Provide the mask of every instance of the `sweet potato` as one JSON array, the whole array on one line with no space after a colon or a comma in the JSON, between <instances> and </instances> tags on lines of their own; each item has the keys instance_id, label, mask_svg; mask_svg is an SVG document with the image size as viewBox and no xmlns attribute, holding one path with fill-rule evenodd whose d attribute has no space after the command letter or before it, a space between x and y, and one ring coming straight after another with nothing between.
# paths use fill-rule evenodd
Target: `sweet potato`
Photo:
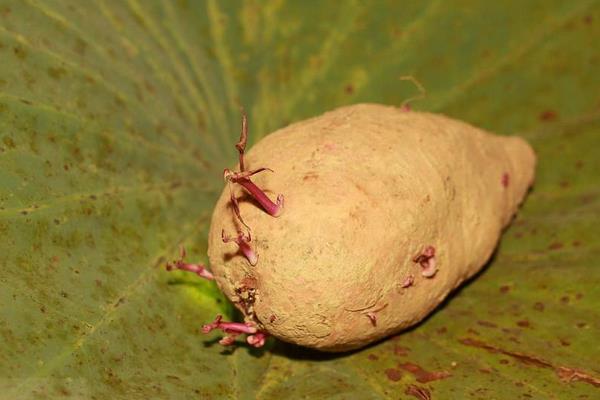
<instances>
[{"instance_id":1,"label":"sweet potato","mask_svg":"<svg viewBox=\"0 0 600 400\"><path fill-rule=\"evenodd\" d=\"M245 315L246 325L284 341L326 351L343 351L357 348L402 330L422 320L454 289L481 269L494 251L502 230L511 220L534 178L535 156L529 145L521 138L496 136L444 116L373 104L359 104L337 109L321 116L290 125L265 137L250 150L245 159L247 169L267 167L273 170L242 176L229 174L230 188L226 188L215 206L210 229L208 255L217 284ZM248 182L265 190L269 200L282 193L270 214L252 197Z\"/></svg>"}]
</instances>

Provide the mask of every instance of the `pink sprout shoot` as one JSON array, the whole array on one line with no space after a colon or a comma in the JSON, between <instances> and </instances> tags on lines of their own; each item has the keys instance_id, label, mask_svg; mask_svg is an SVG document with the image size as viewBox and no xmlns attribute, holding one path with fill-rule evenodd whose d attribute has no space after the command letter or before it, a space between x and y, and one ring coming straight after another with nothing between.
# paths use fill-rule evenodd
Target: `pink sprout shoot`
<instances>
[{"instance_id":1,"label":"pink sprout shoot","mask_svg":"<svg viewBox=\"0 0 600 400\"><path fill-rule=\"evenodd\" d=\"M409 275L409 276L405 278L401 285L401 288L407 288L413 285L414 281L414 277L413 275Z\"/></svg>"},{"instance_id":2,"label":"pink sprout shoot","mask_svg":"<svg viewBox=\"0 0 600 400\"><path fill-rule=\"evenodd\" d=\"M222 239L224 243L233 242L237 244L240 250L245 257L252 266L256 265L258 261L258 256L252 248L249 243L251 242L251 237L250 233L246 234L245 235L242 231L238 231L238 235L233 238L230 236L225 234L225 230L222 230Z\"/></svg>"},{"instance_id":3,"label":"pink sprout shoot","mask_svg":"<svg viewBox=\"0 0 600 400\"><path fill-rule=\"evenodd\" d=\"M186 255L185 247L184 249L183 245L180 249L180 259L175 261L172 263L166 263L166 270L171 271L177 269L194 273L203 278L209 280L214 280L214 276L204 265L200 264L194 264L183 262Z\"/></svg>"},{"instance_id":4,"label":"pink sprout shoot","mask_svg":"<svg viewBox=\"0 0 600 400\"><path fill-rule=\"evenodd\" d=\"M268 334L264 332L260 331L252 335L247 336L246 340L248 344L254 347L258 348L262 347L265 343L266 339L268 336Z\"/></svg>"},{"instance_id":5,"label":"pink sprout shoot","mask_svg":"<svg viewBox=\"0 0 600 400\"><path fill-rule=\"evenodd\" d=\"M502 186L506 188L507 187L508 187L510 182L510 178L509 174L505 172L506 173L503 173L501 180Z\"/></svg>"},{"instance_id":6,"label":"pink sprout shoot","mask_svg":"<svg viewBox=\"0 0 600 400\"><path fill-rule=\"evenodd\" d=\"M427 246L421 255L416 256L412 261L421 265L422 269L422 276L427 278L431 278L435 275L437 271L435 255L435 248L432 246Z\"/></svg>"},{"instance_id":7,"label":"pink sprout shoot","mask_svg":"<svg viewBox=\"0 0 600 400\"><path fill-rule=\"evenodd\" d=\"M369 319L372 325L375 327L377 323L377 318L375 313L373 312L368 312L366 315Z\"/></svg>"},{"instance_id":8,"label":"pink sprout shoot","mask_svg":"<svg viewBox=\"0 0 600 400\"><path fill-rule=\"evenodd\" d=\"M413 76L402 76L398 78L401 80L413 82L419 93L403 101L400 107L401 111L408 112L412 110L410 103L416 100L420 100L426 98L426 90L422 84Z\"/></svg>"},{"instance_id":9,"label":"pink sprout shoot","mask_svg":"<svg viewBox=\"0 0 600 400\"><path fill-rule=\"evenodd\" d=\"M206 334L216 329L222 330L225 334L253 334L257 332L257 328L253 326L249 323L225 322L222 319L222 315L217 315L215 319L212 323L206 324L202 328L202 332Z\"/></svg>"},{"instance_id":10,"label":"pink sprout shoot","mask_svg":"<svg viewBox=\"0 0 600 400\"><path fill-rule=\"evenodd\" d=\"M239 153L239 158L240 172L232 171L228 169L224 169L224 179L231 183L241 185L270 216L278 217L281 213L283 208L284 198L282 194L277 196L276 202L274 202L266 195L264 191L251 181L250 177L258 173L265 171L274 172L270 169L266 168L260 168L250 171L246 171L244 161L244 157L248 133L247 114L242 110L242 128L240 138L236 146Z\"/></svg>"},{"instance_id":11,"label":"pink sprout shoot","mask_svg":"<svg viewBox=\"0 0 600 400\"><path fill-rule=\"evenodd\" d=\"M263 171L273 171L267 168L260 168L252 171L236 172L226 169L224 171L224 179L232 183L238 184L245 188L249 194L253 197L268 214L274 217L278 217L282 213L284 202L284 198L282 194L277 195L276 202L273 202L255 183L250 180L250 176Z\"/></svg>"},{"instance_id":12,"label":"pink sprout shoot","mask_svg":"<svg viewBox=\"0 0 600 400\"><path fill-rule=\"evenodd\" d=\"M222 345L227 346L233 345L238 335L243 334L248 335L246 340L252 347L261 347L264 345L267 335L265 332L260 331L250 323L224 322L222 319L222 315L217 315L215 319L212 323L206 324L202 327L202 332L206 334L216 329L223 331L226 335L218 342Z\"/></svg>"},{"instance_id":13,"label":"pink sprout shoot","mask_svg":"<svg viewBox=\"0 0 600 400\"><path fill-rule=\"evenodd\" d=\"M220 344L223 346L230 346L234 344L237 336L239 335L235 334L228 334L219 340L219 344Z\"/></svg>"},{"instance_id":14,"label":"pink sprout shoot","mask_svg":"<svg viewBox=\"0 0 600 400\"><path fill-rule=\"evenodd\" d=\"M377 318L376 313L382 310L388 306L388 303L385 303L385 304L376 309L373 310L365 313L365 314L369 319L372 325L375 327L377 323Z\"/></svg>"}]
</instances>

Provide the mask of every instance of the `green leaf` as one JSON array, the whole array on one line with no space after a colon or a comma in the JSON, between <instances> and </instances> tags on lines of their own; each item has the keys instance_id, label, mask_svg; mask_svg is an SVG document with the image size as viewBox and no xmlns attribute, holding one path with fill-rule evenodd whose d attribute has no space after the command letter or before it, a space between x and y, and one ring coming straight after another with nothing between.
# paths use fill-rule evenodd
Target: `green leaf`
<instances>
[{"instance_id":1,"label":"green leaf","mask_svg":"<svg viewBox=\"0 0 600 400\"><path fill-rule=\"evenodd\" d=\"M600 162L597 153L600 130L600 60L596 46L600 35L600 2L587 0L510 2L440 1L382 2L122 0L87 2L50 0L0 1L0 369L0 389L6 398L241 398L245 399L318 398L396 399L418 397L417 390L429 391L434 398L595 398L600 390L599 281L600 230L596 227L600 210ZM445 113L502 134L519 134L530 140L540 157L536 185L487 268L418 327L361 351L343 355L325 355L276 342L263 352L242 347L229 354L215 343L217 336L201 337L197 329L217 313L233 313L213 284L162 269L166 260L176 257L178 245L185 245L191 259L206 261L206 238L212 205L222 188L221 169L234 163L240 104L249 111L251 142L286 124L350 103L375 102L398 105L418 91L405 77L412 74L427 89L426 99L413 102L415 108Z\"/></svg>"}]
</instances>

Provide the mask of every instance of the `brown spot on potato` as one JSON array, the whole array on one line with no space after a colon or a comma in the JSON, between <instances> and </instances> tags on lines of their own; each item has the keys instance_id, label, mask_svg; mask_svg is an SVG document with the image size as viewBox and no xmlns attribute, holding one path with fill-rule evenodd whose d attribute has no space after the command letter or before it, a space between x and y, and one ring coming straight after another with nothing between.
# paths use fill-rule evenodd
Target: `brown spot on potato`
<instances>
[{"instance_id":1,"label":"brown spot on potato","mask_svg":"<svg viewBox=\"0 0 600 400\"><path fill-rule=\"evenodd\" d=\"M313 172L310 172L303 176L302 180L305 181L311 180L315 180L319 178L319 176L318 174Z\"/></svg>"}]
</instances>

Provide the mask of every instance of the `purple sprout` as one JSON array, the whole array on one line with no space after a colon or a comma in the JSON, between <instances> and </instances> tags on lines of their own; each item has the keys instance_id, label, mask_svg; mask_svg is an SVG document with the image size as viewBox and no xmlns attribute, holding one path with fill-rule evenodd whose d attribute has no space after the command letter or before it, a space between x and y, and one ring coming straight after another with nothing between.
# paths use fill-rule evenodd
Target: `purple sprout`
<instances>
[{"instance_id":1,"label":"purple sprout","mask_svg":"<svg viewBox=\"0 0 600 400\"><path fill-rule=\"evenodd\" d=\"M215 319L212 323L206 324L202 327L202 332L206 334L216 329L222 330L226 335L218 342L222 345L226 346L233 345L237 337L242 334L248 335L246 339L247 343L254 347L262 347L264 344L268 334L262 331L260 331L251 323L224 322L222 319L222 315L217 315Z\"/></svg>"},{"instance_id":2,"label":"purple sprout","mask_svg":"<svg viewBox=\"0 0 600 400\"><path fill-rule=\"evenodd\" d=\"M228 235L226 235L224 230L222 230L222 241L225 243L233 242L237 244L240 250L245 257L252 266L256 265L258 261L258 256L252 248L249 243L251 242L251 237L250 233L245 234L240 230L235 238Z\"/></svg>"},{"instance_id":3,"label":"purple sprout","mask_svg":"<svg viewBox=\"0 0 600 400\"><path fill-rule=\"evenodd\" d=\"M233 184L239 184L258 202L265 212L272 216L277 217L281 214L283 208L284 198L282 194L277 195L276 204L266 195L264 191L251 181L250 177L258 173L265 171L274 172L268 168L260 168L250 171L246 171L244 159L245 150L247 142L248 130L247 117L246 113L242 110L242 128L240 138L238 142L235 146L239 153L239 161L240 171L232 171L228 169L224 169L224 179Z\"/></svg>"}]
</instances>

